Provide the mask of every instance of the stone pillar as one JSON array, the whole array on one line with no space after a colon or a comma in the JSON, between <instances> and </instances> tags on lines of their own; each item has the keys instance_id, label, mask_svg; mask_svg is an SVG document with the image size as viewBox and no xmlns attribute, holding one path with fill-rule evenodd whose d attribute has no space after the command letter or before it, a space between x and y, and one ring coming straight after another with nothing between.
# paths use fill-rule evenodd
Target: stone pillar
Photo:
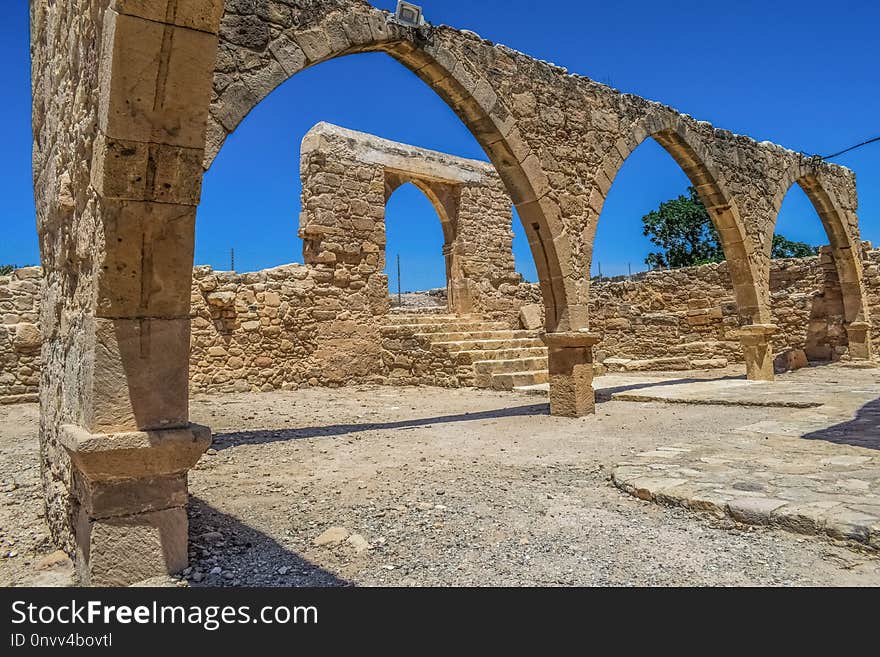
<instances>
[{"instance_id":1,"label":"stone pillar","mask_svg":"<svg viewBox=\"0 0 880 657\"><path fill-rule=\"evenodd\" d=\"M164 573L174 573L184 569L188 562L187 473L211 443L210 429L196 425L176 430L93 434L77 426L63 426L59 437L74 465L76 562L81 582L89 586L123 586Z\"/></svg>"},{"instance_id":2,"label":"stone pillar","mask_svg":"<svg viewBox=\"0 0 880 657\"><path fill-rule=\"evenodd\" d=\"M747 371L748 380L769 381L774 381L774 356L771 341L773 335L777 329L776 325L762 324L742 326L736 333L736 337L742 342Z\"/></svg>"},{"instance_id":3,"label":"stone pillar","mask_svg":"<svg viewBox=\"0 0 880 657\"><path fill-rule=\"evenodd\" d=\"M80 45L78 52L98 51L97 70L88 72L98 88L44 76L40 93L59 85L58 94L72 84L83 87L94 106L95 121L78 119L90 148L73 153L90 152L88 191L81 185L69 191L71 216L63 217L53 207L43 208L47 226L66 221L52 232L41 228L50 282L79 266L73 285L49 285L43 297L47 341L43 351L56 355L45 362L41 390L41 435L48 516L54 540L73 553L84 585L125 585L185 568L187 560L187 472L211 443L209 430L189 424L188 375L190 344L190 309L195 217L200 194L206 130L223 0L195 0L184 2L115 0L100 3L101 43ZM53 143L67 133L59 128L57 135L36 140ZM94 38L95 30L80 33L83 38ZM91 56L76 64L92 65ZM91 198L90 202L77 204L79 197Z\"/></svg>"},{"instance_id":4,"label":"stone pillar","mask_svg":"<svg viewBox=\"0 0 880 657\"><path fill-rule=\"evenodd\" d=\"M592 385L593 375L593 360L592 347L601 340L599 335L583 331L557 333L546 333L541 337L548 349L550 384L550 399L551 415L566 417L579 417L594 413L595 409L595 397Z\"/></svg>"},{"instance_id":5,"label":"stone pillar","mask_svg":"<svg viewBox=\"0 0 880 657\"><path fill-rule=\"evenodd\" d=\"M854 360L869 360L872 358L871 331L871 324L867 322L856 321L851 323L846 326L849 348L849 356Z\"/></svg>"}]
</instances>

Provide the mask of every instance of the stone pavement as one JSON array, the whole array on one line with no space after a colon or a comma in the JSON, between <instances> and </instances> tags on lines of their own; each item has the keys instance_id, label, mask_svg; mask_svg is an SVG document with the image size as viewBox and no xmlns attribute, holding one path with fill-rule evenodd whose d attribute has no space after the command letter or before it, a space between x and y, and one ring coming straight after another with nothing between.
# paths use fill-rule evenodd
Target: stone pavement
<instances>
[{"instance_id":1,"label":"stone pavement","mask_svg":"<svg viewBox=\"0 0 880 657\"><path fill-rule=\"evenodd\" d=\"M780 407L779 417L745 425L719 437L707 433L707 442L673 444L638 454L613 468L613 481L619 488L642 499L730 517L745 524L773 526L796 532L852 541L880 550L880 386L871 372L855 373L841 367L815 368L788 375L775 385L725 380L678 383L657 381L622 393L611 393L614 400L658 401Z\"/></svg>"}]
</instances>

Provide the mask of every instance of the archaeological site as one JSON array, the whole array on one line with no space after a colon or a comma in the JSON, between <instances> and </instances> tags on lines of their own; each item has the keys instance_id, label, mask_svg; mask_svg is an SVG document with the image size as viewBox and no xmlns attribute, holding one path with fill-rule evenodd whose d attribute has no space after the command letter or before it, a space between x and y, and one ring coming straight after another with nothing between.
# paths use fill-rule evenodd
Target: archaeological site
<instances>
[{"instance_id":1,"label":"archaeological site","mask_svg":"<svg viewBox=\"0 0 880 657\"><path fill-rule=\"evenodd\" d=\"M2 584L121 586L162 580L182 585L317 585L880 584L880 252L862 235L856 175L842 165L732 132L453 27L433 25L403 2L396 15L361 0L30 0L33 173L41 263L0 276L0 484L9 501L0 516L0 570ZM467 159L321 121L298 144L299 168L301 261L247 274L195 263L195 225L204 176L235 129L270 93L303 70L359 53L386 53L448 104L485 153L486 161ZM683 171L712 220L725 260L606 279L591 277L599 216L624 162L647 139L658 143ZM439 221L447 285L419 307L400 306L390 282L385 209L393 192L410 183L427 197ZM782 200L795 187L807 195L828 239L810 258L770 258ZM513 249L515 221L526 235L539 281L530 283L517 271Z\"/></svg>"}]
</instances>

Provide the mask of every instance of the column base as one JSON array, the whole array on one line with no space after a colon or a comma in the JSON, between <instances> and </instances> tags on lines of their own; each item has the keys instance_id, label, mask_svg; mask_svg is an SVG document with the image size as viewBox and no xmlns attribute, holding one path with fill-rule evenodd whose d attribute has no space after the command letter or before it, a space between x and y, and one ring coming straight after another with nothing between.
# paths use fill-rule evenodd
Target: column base
<instances>
[{"instance_id":1,"label":"column base","mask_svg":"<svg viewBox=\"0 0 880 657\"><path fill-rule=\"evenodd\" d=\"M75 535L77 550L75 562L82 584L86 586L124 586L159 575L172 574L186 568L188 559L187 473L212 442L210 430L196 424L183 429L94 435L78 426L62 427L61 440L74 465L74 494L77 504Z\"/></svg>"},{"instance_id":2,"label":"column base","mask_svg":"<svg viewBox=\"0 0 880 657\"><path fill-rule=\"evenodd\" d=\"M551 415L565 417L581 417L595 412L595 394L592 386L593 374L593 360L592 347L601 339L600 335L583 331L543 334L542 339L548 349L550 388L550 405Z\"/></svg>"},{"instance_id":3,"label":"column base","mask_svg":"<svg viewBox=\"0 0 880 657\"><path fill-rule=\"evenodd\" d=\"M772 348L771 339L778 327L768 324L756 324L740 327L735 333L742 345L745 359L748 380L775 381L774 364L774 356Z\"/></svg>"},{"instance_id":4,"label":"column base","mask_svg":"<svg viewBox=\"0 0 880 657\"><path fill-rule=\"evenodd\" d=\"M867 322L852 322L846 326L848 338L848 351L849 355L852 360L871 360L872 356L871 331L871 324Z\"/></svg>"}]
</instances>

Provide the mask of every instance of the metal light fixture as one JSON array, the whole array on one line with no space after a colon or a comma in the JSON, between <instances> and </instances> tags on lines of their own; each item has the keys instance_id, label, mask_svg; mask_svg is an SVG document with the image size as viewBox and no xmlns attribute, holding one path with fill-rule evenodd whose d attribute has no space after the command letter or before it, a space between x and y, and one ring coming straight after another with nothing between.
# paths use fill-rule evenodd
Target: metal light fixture
<instances>
[{"instance_id":1,"label":"metal light fixture","mask_svg":"<svg viewBox=\"0 0 880 657\"><path fill-rule=\"evenodd\" d=\"M412 27L419 27L424 24L423 11L421 7L402 0L399 0L395 16L396 21L401 24Z\"/></svg>"}]
</instances>

